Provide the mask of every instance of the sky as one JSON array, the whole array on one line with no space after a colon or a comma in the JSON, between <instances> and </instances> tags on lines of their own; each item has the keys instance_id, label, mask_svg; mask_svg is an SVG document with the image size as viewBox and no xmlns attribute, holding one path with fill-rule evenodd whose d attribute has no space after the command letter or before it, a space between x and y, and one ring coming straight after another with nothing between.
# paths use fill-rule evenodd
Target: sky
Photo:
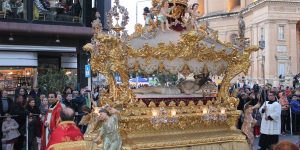
<instances>
[{"instance_id":1,"label":"sky","mask_svg":"<svg viewBox=\"0 0 300 150\"><path fill-rule=\"evenodd\" d=\"M144 25L143 12L144 7L151 7L151 0L119 0L121 5L127 8L127 9L129 13L129 22L126 28L129 34L133 33L134 31L134 26L136 23L140 23L140 24ZM114 6L114 0L112 0L112 6Z\"/></svg>"}]
</instances>

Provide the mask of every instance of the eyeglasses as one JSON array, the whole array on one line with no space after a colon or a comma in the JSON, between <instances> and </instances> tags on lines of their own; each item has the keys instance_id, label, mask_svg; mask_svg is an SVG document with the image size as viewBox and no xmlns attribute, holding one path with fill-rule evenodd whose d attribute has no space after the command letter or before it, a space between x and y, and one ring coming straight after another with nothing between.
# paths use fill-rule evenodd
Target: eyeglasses
<instances>
[{"instance_id":1,"label":"eyeglasses","mask_svg":"<svg viewBox=\"0 0 300 150\"><path fill-rule=\"evenodd\" d=\"M51 98L56 98L54 97L48 97Z\"/></svg>"}]
</instances>

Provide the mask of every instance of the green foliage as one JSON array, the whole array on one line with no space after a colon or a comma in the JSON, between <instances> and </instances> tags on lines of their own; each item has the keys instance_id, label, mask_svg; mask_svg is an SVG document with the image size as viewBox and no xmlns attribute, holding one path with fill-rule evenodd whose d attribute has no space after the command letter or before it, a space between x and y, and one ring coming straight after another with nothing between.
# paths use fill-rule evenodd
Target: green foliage
<instances>
[{"instance_id":1,"label":"green foliage","mask_svg":"<svg viewBox=\"0 0 300 150\"><path fill-rule=\"evenodd\" d=\"M46 94L51 91L58 91L62 92L66 86L75 86L76 82L76 76L70 77L67 76L63 70L58 71L52 70L48 70L47 72L43 74L38 76L38 86L41 90L43 94L44 93Z\"/></svg>"}]
</instances>

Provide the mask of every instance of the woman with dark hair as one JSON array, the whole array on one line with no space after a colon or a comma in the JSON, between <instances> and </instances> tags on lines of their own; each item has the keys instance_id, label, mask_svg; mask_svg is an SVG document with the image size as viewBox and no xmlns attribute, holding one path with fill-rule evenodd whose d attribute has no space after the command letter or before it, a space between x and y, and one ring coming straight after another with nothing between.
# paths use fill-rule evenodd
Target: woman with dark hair
<instances>
[{"instance_id":1,"label":"woman with dark hair","mask_svg":"<svg viewBox=\"0 0 300 150\"><path fill-rule=\"evenodd\" d=\"M17 89L15 95L15 100L20 96L22 96L24 100L24 102L26 102L28 94L25 88L21 87L18 91Z\"/></svg>"},{"instance_id":2,"label":"woman with dark hair","mask_svg":"<svg viewBox=\"0 0 300 150\"><path fill-rule=\"evenodd\" d=\"M65 89L63 91L63 95L70 94L72 94L73 90L71 87L65 87Z\"/></svg>"},{"instance_id":3,"label":"woman with dark hair","mask_svg":"<svg viewBox=\"0 0 300 150\"><path fill-rule=\"evenodd\" d=\"M118 115L119 111L109 106L106 106L100 110L99 113L99 120L103 122L101 129L100 127L100 132L97 137L94 141L96 144L102 137L103 144L102 149L107 150L120 150L121 148L122 143L118 128L118 118L117 113Z\"/></svg>"},{"instance_id":4,"label":"woman with dark hair","mask_svg":"<svg viewBox=\"0 0 300 150\"><path fill-rule=\"evenodd\" d=\"M13 115L16 115L15 119L19 125L19 127L18 129L21 135L19 137L16 143L15 144L15 149L21 149L23 148L23 144L25 139L24 138L26 130L26 115L28 114L25 109L25 102L24 95L20 95L16 98L13 111Z\"/></svg>"},{"instance_id":5,"label":"woman with dark hair","mask_svg":"<svg viewBox=\"0 0 300 150\"><path fill-rule=\"evenodd\" d=\"M29 150L31 150L35 149L36 145L36 143L40 144L41 132L41 122L39 117L40 113L40 112L39 108L35 105L35 101L34 99L30 97L27 102L26 110L28 111L29 115L29 121L28 128L29 134L28 136Z\"/></svg>"}]
</instances>

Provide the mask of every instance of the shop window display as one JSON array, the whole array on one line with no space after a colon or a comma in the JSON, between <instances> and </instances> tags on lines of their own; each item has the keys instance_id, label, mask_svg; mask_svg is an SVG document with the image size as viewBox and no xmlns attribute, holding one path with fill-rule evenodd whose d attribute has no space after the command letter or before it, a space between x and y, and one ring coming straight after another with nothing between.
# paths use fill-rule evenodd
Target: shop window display
<instances>
[{"instance_id":1,"label":"shop window display","mask_svg":"<svg viewBox=\"0 0 300 150\"><path fill-rule=\"evenodd\" d=\"M15 94L14 92L17 87L24 86L28 88L29 89L36 84L35 75L36 73L35 68L21 68L16 67L12 68L0 68L0 89L4 89L8 91L10 95L14 95Z\"/></svg>"}]
</instances>

